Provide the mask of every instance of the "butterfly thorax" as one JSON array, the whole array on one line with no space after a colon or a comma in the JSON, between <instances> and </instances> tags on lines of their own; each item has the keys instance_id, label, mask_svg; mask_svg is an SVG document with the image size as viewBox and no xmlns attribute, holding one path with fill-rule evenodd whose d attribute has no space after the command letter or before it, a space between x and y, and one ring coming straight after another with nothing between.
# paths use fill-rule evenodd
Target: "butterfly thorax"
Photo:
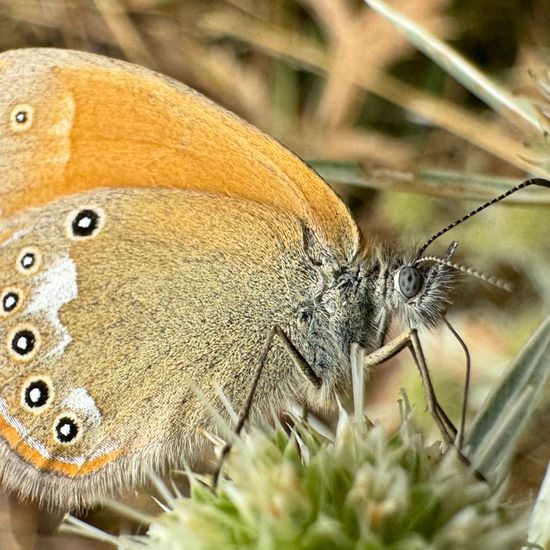
<instances>
[{"instance_id":1,"label":"butterfly thorax","mask_svg":"<svg viewBox=\"0 0 550 550\"><path fill-rule=\"evenodd\" d=\"M318 264L318 284L308 299L302 301L297 309L295 337L303 354L323 382L322 397L325 401L328 394L344 394L349 391L350 377L350 350L353 343L359 344L368 353L375 351L386 342L392 321L396 320L403 330L425 327L430 328L438 324L450 304L450 294L458 279L458 273L445 266L423 264L415 266L414 254L410 252L394 252L385 247L376 247L348 261L336 259L334 255L325 252Z\"/></svg>"}]
</instances>

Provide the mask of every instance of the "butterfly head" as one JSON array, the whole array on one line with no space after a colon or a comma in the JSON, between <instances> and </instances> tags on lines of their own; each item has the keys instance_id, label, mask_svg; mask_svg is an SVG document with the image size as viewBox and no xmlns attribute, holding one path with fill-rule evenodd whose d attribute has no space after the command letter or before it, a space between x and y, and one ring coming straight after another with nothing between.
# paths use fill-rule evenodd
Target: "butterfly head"
<instances>
[{"instance_id":1,"label":"butterfly head","mask_svg":"<svg viewBox=\"0 0 550 550\"><path fill-rule=\"evenodd\" d=\"M452 242L443 258L431 257L422 257L406 262L390 271L391 275L390 287L391 303L406 325L413 328L424 326L430 328L435 327L445 314L451 302L451 295L460 278L461 273L450 265L450 260L458 243Z\"/></svg>"},{"instance_id":2,"label":"butterfly head","mask_svg":"<svg viewBox=\"0 0 550 550\"><path fill-rule=\"evenodd\" d=\"M364 279L363 283L365 299L361 313L366 332L371 336L358 341L363 347L374 350L385 342L391 321L397 318L403 328L418 328L423 327L432 328L438 325L450 306L453 292L462 274L450 261L457 245L454 241L442 258L420 256L414 251L404 251L400 252L382 247L377 247L374 254L369 253L363 265Z\"/></svg>"}]
</instances>

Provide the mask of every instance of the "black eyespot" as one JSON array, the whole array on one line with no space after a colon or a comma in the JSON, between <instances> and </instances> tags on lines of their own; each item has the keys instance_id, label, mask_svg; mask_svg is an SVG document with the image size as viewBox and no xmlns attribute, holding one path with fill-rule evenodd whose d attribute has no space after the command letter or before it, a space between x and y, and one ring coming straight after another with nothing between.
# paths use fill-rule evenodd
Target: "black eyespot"
<instances>
[{"instance_id":1,"label":"black eyespot","mask_svg":"<svg viewBox=\"0 0 550 550\"><path fill-rule=\"evenodd\" d=\"M92 236L98 231L101 221L101 216L99 212L93 209L84 209L72 215L72 219L70 222L70 230L73 237L80 238L84 238Z\"/></svg>"},{"instance_id":2,"label":"black eyespot","mask_svg":"<svg viewBox=\"0 0 550 550\"><path fill-rule=\"evenodd\" d=\"M78 436L80 431L80 427L78 422L72 417L67 415L64 415L57 418L54 424L54 431L56 439L61 443L66 444L73 442Z\"/></svg>"},{"instance_id":3,"label":"black eyespot","mask_svg":"<svg viewBox=\"0 0 550 550\"><path fill-rule=\"evenodd\" d=\"M18 111L17 113L16 111L15 117L14 117L16 122L22 124L28 121L28 115L26 111Z\"/></svg>"},{"instance_id":4,"label":"black eyespot","mask_svg":"<svg viewBox=\"0 0 550 550\"><path fill-rule=\"evenodd\" d=\"M51 392L49 384L44 379L34 379L24 387L23 394L23 401L26 406L31 409L36 409L44 407L49 401L51 396Z\"/></svg>"},{"instance_id":5,"label":"black eyespot","mask_svg":"<svg viewBox=\"0 0 550 550\"><path fill-rule=\"evenodd\" d=\"M29 105L21 104L15 106L11 112L10 118L11 126L12 130L16 132L24 131L30 128L32 124L33 115L34 109Z\"/></svg>"},{"instance_id":6,"label":"black eyespot","mask_svg":"<svg viewBox=\"0 0 550 550\"><path fill-rule=\"evenodd\" d=\"M19 271L26 275L36 273L40 267L41 263L41 255L39 251L36 247L24 247L20 252L17 259L17 264L16 266Z\"/></svg>"},{"instance_id":7,"label":"black eyespot","mask_svg":"<svg viewBox=\"0 0 550 550\"><path fill-rule=\"evenodd\" d=\"M32 326L27 324L19 325L8 332L6 343L8 353L13 359L27 362L34 358L40 347L41 343L40 333Z\"/></svg>"},{"instance_id":8,"label":"black eyespot","mask_svg":"<svg viewBox=\"0 0 550 550\"><path fill-rule=\"evenodd\" d=\"M9 290L2 295L1 302L2 311L7 314L15 310L19 304L20 300L20 296L18 292L14 290Z\"/></svg>"},{"instance_id":9,"label":"black eyespot","mask_svg":"<svg viewBox=\"0 0 550 550\"><path fill-rule=\"evenodd\" d=\"M404 297L411 298L418 294L422 287L422 276L417 268L410 266L405 266L399 271L398 282L399 290Z\"/></svg>"},{"instance_id":10,"label":"black eyespot","mask_svg":"<svg viewBox=\"0 0 550 550\"><path fill-rule=\"evenodd\" d=\"M34 254L29 252L23 255L20 261L20 264L23 269L31 269L35 264L36 259Z\"/></svg>"},{"instance_id":11,"label":"black eyespot","mask_svg":"<svg viewBox=\"0 0 550 550\"><path fill-rule=\"evenodd\" d=\"M28 329L22 329L15 332L12 337L11 342L11 347L14 353L20 356L25 356L29 354L34 350L36 343L36 335L32 330Z\"/></svg>"}]
</instances>

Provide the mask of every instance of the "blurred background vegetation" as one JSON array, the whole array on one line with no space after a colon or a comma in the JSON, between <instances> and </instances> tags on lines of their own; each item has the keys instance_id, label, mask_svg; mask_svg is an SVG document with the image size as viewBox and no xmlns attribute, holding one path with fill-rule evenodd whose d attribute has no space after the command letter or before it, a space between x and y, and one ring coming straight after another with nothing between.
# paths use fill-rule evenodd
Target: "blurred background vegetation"
<instances>
[{"instance_id":1,"label":"blurred background vegetation","mask_svg":"<svg viewBox=\"0 0 550 550\"><path fill-rule=\"evenodd\" d=\"M550 166L550 151L545 134L522 128L489 108L414 47L393 26L358 0L0 0L0 49L43 46L85 50L140 63L190 85L272 135L322 171L350 207L366 237L403 246L415 245L498 191ZM524 192L466 222L432 247L433 254L444 250L452 238L460 241L456 260L513 283L512 294L466 278L448 318L468 343L473 359L474 375L470 404L475 412L499 375L548 312L550 301L550 223L548 194ZM528 97L543 121L549 114L550 0L392 0L391 5L452 46L515 95ZM368 414L391 428L398 424L399 387L405 387L416 408L417 420L430 433L434 426L424 414L425 405L415 369L406 354L374 372L366 392ZM462 351L446 329L422 335L428 361L442 402L453 418L458 419L464 361ZM550 455L550 405L547 399L525 437L512 471L512 496L528 500L537 489ZM18 507L13 529L30 530L30 516ZM101 547L92 543L66 539L65 548ZM0 529L0 548L13 544L11 532ZM10 514L6 497L3 504L0 520Z\"/></svg>"}]
</instances>

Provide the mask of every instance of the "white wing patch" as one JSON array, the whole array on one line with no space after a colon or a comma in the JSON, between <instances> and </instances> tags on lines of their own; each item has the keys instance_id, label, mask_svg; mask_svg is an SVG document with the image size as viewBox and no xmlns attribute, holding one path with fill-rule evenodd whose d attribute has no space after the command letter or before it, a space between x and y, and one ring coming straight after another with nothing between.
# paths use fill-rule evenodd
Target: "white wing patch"
<instances>
[{"instance_id":1,"label":"white wing patch","mask_svg":"<svg viewBox=\"0 0 550 550\"><path fill-rule=\"evenodd\" d=\"M59 316L59 311L61 307L76 298L78 293L76 264L66 255L60 257L47 269L38 274L35 279L37 284L33 292L32 298L24 312L24 315L40 312L45 312L48 319L57 334L58 340L55 346L46 354L44 358L61 355L72 339L69 333L61 323Z\"/></svg>"},{"instance_id":2,"label":"white wing patch","mask_svg":"<svg viewBox=\"0 0 550 550\"><path fill-rule=\"evenodd\" d=\"M77 411L91 422L95 424L101 424L101 414L95 402L86 389L86 388L81 387L73 389L61 403L62 406Z\"/></svg>"}]
</instances>

